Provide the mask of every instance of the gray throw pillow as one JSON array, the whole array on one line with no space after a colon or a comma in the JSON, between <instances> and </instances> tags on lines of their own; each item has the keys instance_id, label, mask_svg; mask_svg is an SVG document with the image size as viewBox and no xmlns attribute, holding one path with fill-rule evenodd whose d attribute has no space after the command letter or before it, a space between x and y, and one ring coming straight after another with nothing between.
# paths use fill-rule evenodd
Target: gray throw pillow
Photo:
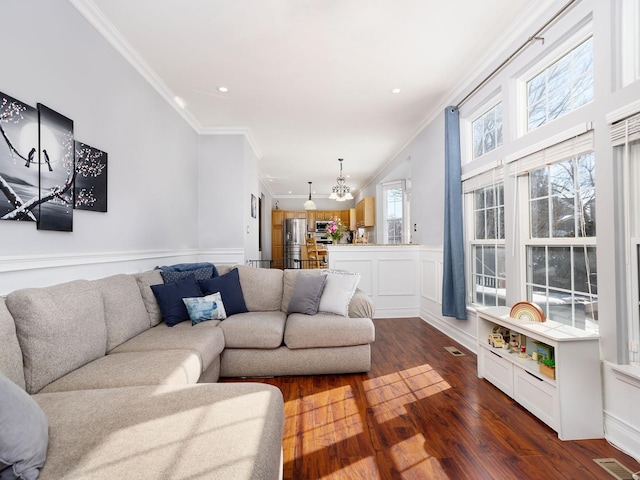
<instances>
[{"instance_id":1,"label":"gray throw pillow","mask_svg":"<svg viewBox=\"0 0 640 480\"><path fill-rule=\"evenodd\" d=\"M325 275L308 275L300 273L297 277L288 310L288 313L301 313L309 315L314 315L318 312L318 308L327 276Z\"/></svg>"},{"instance_id":2,"label":"gray throw pillow","mask_svg":"<svg viewBox=\"0 0 640 480\"><path fill-rule=\"evenodd\" d=\"M5 480L19 479L24 480L36 480L45 461L48 442L48 424L46 416L40 407L27 393L6 377L0 372L0 437L0 479Z\"/></svg>"}]
</instances>

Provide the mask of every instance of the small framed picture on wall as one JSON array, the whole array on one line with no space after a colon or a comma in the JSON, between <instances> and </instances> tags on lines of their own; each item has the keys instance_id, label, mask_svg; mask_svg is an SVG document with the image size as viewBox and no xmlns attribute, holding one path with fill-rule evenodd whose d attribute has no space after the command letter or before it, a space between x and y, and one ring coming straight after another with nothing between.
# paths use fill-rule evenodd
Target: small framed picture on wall
<instances>
[{"instance_id":1,"label":"small framed picture on wall","mask_svg":"<svg viewBox=\"0 0 640 480\"><path fill-rule=\"evenodd\" d=\"M253 218L257 218L257 199L255 195L251 194L251 217Z\"/></svg>"}]
</instances>

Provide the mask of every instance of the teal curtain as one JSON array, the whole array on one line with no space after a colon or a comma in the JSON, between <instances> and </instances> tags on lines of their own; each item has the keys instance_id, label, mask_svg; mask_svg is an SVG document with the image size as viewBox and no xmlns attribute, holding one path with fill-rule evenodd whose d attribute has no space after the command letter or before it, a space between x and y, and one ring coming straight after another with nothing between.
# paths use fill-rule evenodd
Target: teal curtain
<instances>
[{"instance_id":1,"label":"teal curtain","mask_svg":"<svg viewBox=\"0 0 640 480\"><path fill-rule=\"evenodd\" d=\"M462 195L459 113L458 108L449 106L445 111L445 200L443 262L443 280L442 315L463 320L467 320L464 256L463 218Z\"/></svg>"}]
</instances>

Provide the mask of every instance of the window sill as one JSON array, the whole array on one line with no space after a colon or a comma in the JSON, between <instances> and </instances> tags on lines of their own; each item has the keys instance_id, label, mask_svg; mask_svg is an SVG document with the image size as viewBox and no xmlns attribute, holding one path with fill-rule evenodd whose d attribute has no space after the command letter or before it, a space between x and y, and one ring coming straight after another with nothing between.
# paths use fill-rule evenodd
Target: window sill
<instances>
[{"instance_id":1,"label":"window sill","mask_svg":"<svg viewBox=\"0 0 640 480\"><path fill-rule=\"evenodd\" d=\"M631 383L640 387L640 365L636 364L628 364L622 365L616 364L609 362L605 362L606 365L614 371L617 376L622 377L621 380Z\"/></svg>"}]
</instances>

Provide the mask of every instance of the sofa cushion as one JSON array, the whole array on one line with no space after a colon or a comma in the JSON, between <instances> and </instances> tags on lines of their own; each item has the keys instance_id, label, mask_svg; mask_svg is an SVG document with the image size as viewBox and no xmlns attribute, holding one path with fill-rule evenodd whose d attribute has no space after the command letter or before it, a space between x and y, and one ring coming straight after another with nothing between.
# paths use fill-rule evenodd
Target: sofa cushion
<instances>
[{"instance_id":1,"label":"sofa cushion","mask_svg":"<svg viewBox=\"0 0 640 480\"><path fill-rule=\"evenodd\" d=\"M119 274L94 281L103 298L107 333L107 353L118 345L149 328L149 316L145 307L136 279L129 275Z\"/></svg>"},{"instance_id":2,"label":"sofa cushion","mask_svg":"<svg viewBox=\"0 0 640 480\"><path fill-rule=\"evenodd\" d=\"M196 384L203 369L200 363L200 358L194 351L173 349L165 350L110 354L94 361L70 373L46 386L40 393L45 393L89 389L98 389L131 386L146 385L177 384Z\"/></svg>"},{"instance_id":3,"label":"sofa cushion","mask_svg":"<svg viewBox=\"0 0 640 480\"><path fill-rule=\"evenodd\" d=\"M320 312L331 313L347 317L349 309L349 304L355 292L360 279L360 274L326 270L327 278L323 292L320 300L319 309Z\"/></svg>"},{"instance_id":4,"label":"sofa cushion","mask_svg":"<svg viewBox=\"0 0 640 480\"><path fill-rule=\"evenodd\" d=\"M46 459L48 440L48 425L46 416L37 403L21 388L0 372L0 433L0 479L11 479L34 480L38 478L39 471Z\"/></svg>"},{"instance_id":5,"label":"sofa cushion","mask_svg":"<svg viewBox=\"0 0 640 480\"><path fill-rule=\"evenodd\" d=\"M17 384L20 388L25 389L25 384L22 354L18 341L14 321L6 306L4 297L0 299L0 373L4 373L10 380Z\"/></svg>"},{"instance_id":6,"label":"sofa cushion","mask_svg":"<svg viewBox=\"0 0 640 480\"><path fill-rule=\"evenodd\" d=\"M134 275L141 293L145 307L149 315L150 326L152 327L162 323L162 315L159 306L151 288L152 285L163 284L163 280L161 275L160 270L151 270Z\"/></svg>"},{"instance_id":7,"label":"sofa cushion","mask_svg":"<svg viewBox=\"0 0 640 480\"><path fill-rule=\"evenodd\" d=\"M329 314L320 313L313 316L298 314L289 315L284 337L284 342L288 348L293 349L325 347L336 347L369 344L375 340L375 330L373 322L368 318L352 318Z\"/></svg>"},{"instance_id":8,"label":"sofa cushion","mask_svg":"<svg viewBox=\"0 0 640 480\"><path fill-rule=\"evenodd\" d=\"M160 308L164 322L171 327L183 321L190 320L188 312L182 299L192 297L201 297L202 293L192 273L185 278L175 282L159 285L152 285L151 288L155 296Z\"/></svg>"},{"instance_id":9,"label":"sofa cushion","mask_svg":"<svg viewBox=\"0 0 640 480\"><path fill-rule=\"evenodd\" d=\"M225 348L251 348L272 349L277 348L282 344L287 316L283 312L250 312L232 316L221 322L219 327L224 331Z\"/></svg>"},{"instance_id":10,"label":"sofa cushion","mask_svg":"<svg viewBox=\"0 0 640 480\"><path fill-rule=\"evenodd\" d=\"M223 302L222 301L220 292L216 292L216 293L202 297L184 298L182 299L187 309L192 325L195 325L203 321L216 320L222 320L227 317Z\"/></svg>"},{"instance_id":11,"label":"sofa cushion","mask_svg":"<svg viewBox=\"0 0 640 480\"><path fill-rule=\"evenodd\" d=\"M240 283L238 269L236 268L223 275L206 280L198 282L204 296L220 292L227 316L234 315L240 313L244 313L248 311L245 301L243 290Z\"/></svg>"},{"instance_id":12,"label":"sofa cushion","mask_svg":"<svg viewBox=\"0 0 640 480\"><path fill-rule=\"evenodd\" d=\"M285 269L283 272L283 287L282 306L281 311L287 313L293 293L298 275L302 274L305 275L322 275L323 271L319 269Z\"/></svg>"},{"instance_id":13,"label":"sofa cushion","mask_svg":"<svg viewBox=\"0 0 640 480\"><path fill-rule=\"evenodd\" d=\"M162 324L149 329L115 348L110 354L126 352L147 351L174 349L195 351L199 356L203 371L207 369L214 359L219 356L225 345L224 333L217 325L220 321L213 320L192 326L190 322L184 322L172 327Z\"/></svg>"},{"instance_id":14,"label":"sofa cushion","mask_svg":"<svg viewBox=\"0 0 640 480\"><path fill-rule=\"evenodd\" d=\"M48 384L68 373L106 354L107 334L102 296L93 283L86 280L78 280L44 288L31 288L14 291L6 297L6 305L14 318L19 341L23 354L26 390L30 393L35 393Z\"/></svg>"},{"instance_id":15,"label":"sofa cushion","mask_svg":"<svg viewBox=\"0 0 640 480\"><path fill-rule=\"evenodd\" d=\"M240 281L244 295L247 308L249 312L272 311L276 311L281 310L282 305L283 283L283 274L282 270L276 269L267 269L250 267L245 265L239 265L237 268L239 273Z\"/></svg>"},{"instance_id":16,"label":"sofa cushion","mask_svg":"<svg viewBox=\"0 0 640 480\"><path fill-rule=\"evenodd\" d=\"M357 288L355 293L349 304L349 310L348 315L352 318L360 317L373 319L375 311L373 302L369 296L364 292L358 289Z\"/></svg>"},{"instance_id":17,"label":"sofa cushion","mask_svg":"<svg viewBox=\"0 0 640 480\"><path fill-rule=\"evenodd\" d=\"M297 277L293 293L288 309L288 313L301 313L309 315L315 315L318 311L319 304L326 280L326 275L312 275L300 274Z\"/></svg>"},{"instance_id":18,"label":"sofa cushion","mask_svg":"<svg viewBox=\"0 0 640 480\"><path fill-rule=\"evenodd\" d=\"M146 386L40 394L33 397L50 419L49 457L42 470L40 480L79 479L105 480L122 479L151 480L174 479L204 480L213 478L240 480L258 479L273 480L279 479L284 415L282 395L276 387L252 383L214 384Z\"/></svg>"}]
</instances>

